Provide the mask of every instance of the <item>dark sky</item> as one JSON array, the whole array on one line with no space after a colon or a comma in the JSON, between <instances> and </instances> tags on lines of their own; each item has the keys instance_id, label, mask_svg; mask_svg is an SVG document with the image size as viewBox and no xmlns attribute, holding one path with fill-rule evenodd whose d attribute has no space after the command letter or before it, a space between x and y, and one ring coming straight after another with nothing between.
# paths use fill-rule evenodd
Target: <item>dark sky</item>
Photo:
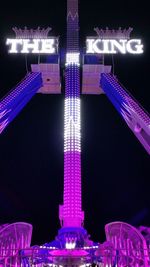
<instances>
[{"instance_id":1,"label":"dark sky","mask_svg":"<svg viewBox=\"0 0 150 267\"><path fill-rule=\"evenodd\" d=\"M32 244L41 244L54 239L60 226L58 218L58 205L63 203L63 106L64 95L41 95L37 94L3 133L0 138L0 223L23 221L33 224L33 235ZM150 167L149 156L119 115L105 95L100 96L82 96L82 170L83 192L83 208L85 212L85 226L94 241L104 241L105 237L104 230L104 225L109 222L117 220L125 221L134 225L150 225L150 213L149 180ZM101 28L107 27L116 29L120 27L124 28L133 27L132 37L141 38L144 44L144 54L139 56L129 55L118 55L114 57L115 74L121 82L143 106L146 110L150 111L149 63L150 59L150 24L149 9L145 0L140 3L136 1L119 1L81 0L80 5L80 26L81 46L85 47L85 37L89 35L95 35L93 28L97 26ZM20 1L4 2L0 9L0 96L3 96L26 75L25 60L24 55L9 55L5 43L6 37L13 37L12 26L34 28L38 26L45 27L52 26L52 35L60 37L60 48L65 49L66 19L66 1L62 0L54 1ZM30 64L38 59L30 56L28 60L28 67L30 70Z\"/></svg>"}]
</instances>

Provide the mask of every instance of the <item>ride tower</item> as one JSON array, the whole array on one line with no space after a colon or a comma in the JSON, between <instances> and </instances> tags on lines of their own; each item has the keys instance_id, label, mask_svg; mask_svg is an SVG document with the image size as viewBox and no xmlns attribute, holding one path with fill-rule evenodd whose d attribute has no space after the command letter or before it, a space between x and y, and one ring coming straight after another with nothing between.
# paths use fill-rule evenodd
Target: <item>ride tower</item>
<instances>
[{"instance_id":1,"label":"ride tower","mask_svg":"<svg viewBox=\"0 0 150 267\"><path fill-rule=\"evenodd\" d=\"M84 213L82 209L81 166L81 103L80 94L81 90L80 81L80 62L79 37L79 23L78 4L78 0L67 0L67 42L65 64L65 89L64 112L64 182L63 205L60 205L59 210L59 217L61 224L62 228L59 232L58 237L62 243L62 247L73 247L71 248L79 247L83 247L84 243L87 238L87 231L83 228L84 218Z\"/></svg>"}]
</instances>

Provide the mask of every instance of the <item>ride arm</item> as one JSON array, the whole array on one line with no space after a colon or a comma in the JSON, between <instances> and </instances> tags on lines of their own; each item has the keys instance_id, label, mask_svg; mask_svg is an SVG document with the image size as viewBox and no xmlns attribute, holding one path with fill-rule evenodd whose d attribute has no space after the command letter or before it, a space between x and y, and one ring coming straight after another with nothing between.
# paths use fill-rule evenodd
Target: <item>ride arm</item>
<instances>
[{"instance_id":1,"label":"ride arm","mask_svg":"<svg viewBox=\"0 0 150 267\"><path fill-rule=\"evenodd\" d=\"M3 98L0 102L0 135L3 131L9 124L19 113L23 108L30 100L42 85L42 81L41 74L40 72L29 72L25 77L17 86L10 91L8 95Z\"/></svg>"},{"instance_id":2,"label":"ride arm","mask_svg":"<svg viewBox=\"0 0 150 267\"><path fill-rule=\"evenodd\" d=\"M149 154L150 154L150 116L143 108L133 97L130 93L126 91L113 74L107 73L102 73L101 76L100 85L103 90L112 103L123 118L129 127Z\"/></svg>"}]
</instances>

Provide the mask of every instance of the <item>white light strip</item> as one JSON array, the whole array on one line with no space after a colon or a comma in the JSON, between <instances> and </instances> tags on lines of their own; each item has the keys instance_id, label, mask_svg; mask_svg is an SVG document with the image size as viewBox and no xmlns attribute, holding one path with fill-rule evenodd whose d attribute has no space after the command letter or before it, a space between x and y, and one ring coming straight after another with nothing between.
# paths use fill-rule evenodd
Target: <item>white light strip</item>
<instances>
[{"instance_id":1,"label":"white light strip","mask_svg":"<svg viewBox=\"0 0 150 267\"><path fill-rule=\"evenodd\" d=\"M67 53L66 56L66 64L65 65L67 66L71 64L74 64L79 66L80 64L80 54L78 53Z\"/></svg>"},{"instance_id":2,"label":"white light strip","mask_svg":"<svg viewBox=\"0 0 150 267\"><path fill-rule=\"evenodd\" d=\"M65 99L65 116L64 135L64 152L72 151L76 151L81 152L81 132L80 134L81 129L80 112L80 99L78 98L69 98Z\"/></svg>"}]
</instances>

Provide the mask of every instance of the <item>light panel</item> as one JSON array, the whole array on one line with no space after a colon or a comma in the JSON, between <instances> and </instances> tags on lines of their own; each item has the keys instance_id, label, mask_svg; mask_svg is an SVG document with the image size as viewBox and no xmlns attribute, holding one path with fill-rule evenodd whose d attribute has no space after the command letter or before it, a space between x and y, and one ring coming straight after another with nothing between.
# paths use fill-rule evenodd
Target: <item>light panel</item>
<instances>
[{"instance_id":1,"label":"light panel","mask_svg":"<svg viewBox=\"0 0 150 267\"><path fill-rule=\"evenodd\" d=\"M74 52L70 53L67 53L66 56L66 66L67 66L71 64L75 64L79 66L80 64L80 60L79 55L81 54L77 53L72 53Z\"/></svg>"},{"instance_id":2,"label":"light panel","mask_svg":"<svg viewBox=\"0 0 150 267\"><path fill-rule=\"evenodd\" d=\"M86 53L89 54L115 54L119 53L124 54L128 53L133 54L142 54L143 52L143 45L141 39L129 39L131 40L123 39L118 39L120 40L114 39L103 39L97 38L99 39L93 38L87 38L86 41Z\"/></svg>"}]
</instances>

